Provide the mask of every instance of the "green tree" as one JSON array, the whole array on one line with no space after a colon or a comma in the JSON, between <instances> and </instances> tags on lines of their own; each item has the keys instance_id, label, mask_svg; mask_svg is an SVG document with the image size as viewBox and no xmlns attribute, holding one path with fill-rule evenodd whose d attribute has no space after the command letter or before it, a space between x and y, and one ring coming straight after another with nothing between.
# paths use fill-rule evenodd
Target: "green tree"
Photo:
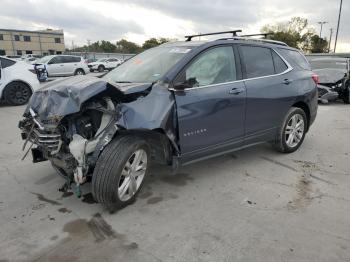
<instances>
[{"instance_id":1,"label":"green tree","mask_svg":"<svg viewBox=\"0 0 350 262\"><path fill-rule=\"evenodd\" d=\"M313 35L311 38L311 48L310 52L313 53L325 53L330 51L328 49L329 43L326 39L321 38L317 35Z\"/></svg>"},{"instance_id":2,"label":"green tree","mask_svg":"<svg viewBox=\"0 0 350 262\"><path fill-rule=\"evenodd\" d=\"M147 40L143 43L142 47L144 50L158 46L162 44L170 41L170 39L164 38L151 38Z\"/></svg>"},{"instance_id":3,"label":"green tree","mask_svg":"<svg viewBox=\"0 0 350 262\"><path fill-rule=\"evenodd\" d=\"M311 39L315 34L315 30L308 25L308 20L304 18L298 17L294 17L289 21L284 23L280 23L272 25L265 25L261 30L262 33L273 33L268 38L274 40L282 41L286 43L290 46L296 48L302 49L304 51L310 51L312 47L312 43Z\"/></svg>"},{"instance_id":4,"label":"green tree","mask_svg":"<svg viewBox=\"0 0 350 262\"><path fill-rule=\"evenodd\" d=\"M138 53L142 51L142 48L140 46L133 42L128 41L124 39L122 39L116 43L116 51L122 53L134 53L132 54Z\"/></svg>"}]
</instances>

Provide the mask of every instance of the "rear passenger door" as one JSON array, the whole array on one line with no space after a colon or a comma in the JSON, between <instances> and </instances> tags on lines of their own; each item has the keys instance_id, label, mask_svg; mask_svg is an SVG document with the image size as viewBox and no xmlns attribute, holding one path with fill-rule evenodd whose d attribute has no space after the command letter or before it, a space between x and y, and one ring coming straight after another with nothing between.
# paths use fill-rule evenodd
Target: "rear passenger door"
<instances>
[{"instance_id":1,"label":"rear passenger door","mask_svg":"<svg viewBox=\"0 0 350 262\"><path fill-rule=\"evenodd\" d=\"M63 75L61 74L65 71L64 66L64 62L61 56L55 56L48 62L47 67L47 71L50 77L51 76L56 76Z\"/></svg>"},{"instance_id":2,"label":"rear passenger door","mask_svg":"<svg viewBox=\"0 0 350 262\"><path fill-rule=\"evenodd\" d=\"M243 71L244 81L247 91L246 119L245 122L245 143L249 144L263 140L274 138L277 130L294 99L295 95L295 90L289 85L294 81L290 77L289 73L291 69L290 65L274 50L268 47L249 45L240 45L240 54L243 60Z\"/></svg>"},{"instance_id":3,"label":"rear passenger door","mask_svg":"<svg viewBox=\"0 0 350 262\"><path fill-rule=\"evenodd\" d=\"M64 74L66 75L70 75L74 74L75 71L78 65L78 63L80 62L80 58L79 57L69 56L63 56L64 63ZM77 61L79 60L79 62Z\"/></svg>"}]
</instances>

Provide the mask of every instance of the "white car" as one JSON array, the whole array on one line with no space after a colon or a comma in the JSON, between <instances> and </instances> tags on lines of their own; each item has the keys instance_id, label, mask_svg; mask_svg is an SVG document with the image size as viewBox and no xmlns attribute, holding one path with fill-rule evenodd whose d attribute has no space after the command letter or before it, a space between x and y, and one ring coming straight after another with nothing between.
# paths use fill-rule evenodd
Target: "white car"
<instances>
[{"instance_id":1,"label":"white car","mask_svg":"<svg viewBox=\"0 0 350 262\"><path fill-rule=\"evenodd\" d=\"M49 55L51 56L46 56L37 60L36 61L37 68L45 67L49 77L54 76L58 76L79 75L84 75L90 72L86 62L83 58L79 56L65 55Z\"/></svg>"},{"instance_id":2,"label":"white car","mask_svg":"<svg viewBox=\"0 0 350 262\"><path fill-rule=\"evenodd\" d=\"M0 96L1 100L11 105L22 105L27 103L33 92L39 88L39 82L36 74L32 66L22 61L18 61L0 56Z\"/></svg>"},{"instance_id":3,"label":"white car","mask_svg":"<svg viewBox=\"0 0 350 262\"><path fill-rule=\"evenodd\" d=\"M96 62L92 62L88 64L88 66L91 72L96 71L102 72L107 69L108 70L114 69L115 68L120 65L123 61L117 58L100 58L102 59L98 59Z\"/></svg>"}]
</instances>

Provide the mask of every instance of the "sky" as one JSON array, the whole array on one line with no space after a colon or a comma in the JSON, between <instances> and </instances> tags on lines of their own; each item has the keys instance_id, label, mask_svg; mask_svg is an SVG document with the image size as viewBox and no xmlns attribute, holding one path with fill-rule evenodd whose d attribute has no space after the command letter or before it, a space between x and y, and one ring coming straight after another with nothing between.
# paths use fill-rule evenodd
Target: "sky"
<instances>
[{"instance_id":1,"label":"sky","mask_svg":"<svg viewBox=\"0 0 350 262\"><path fill-rule=\"evenodd\" d=\"M244 33L259 33L262 26L287 21L292 17L298 16L306 18L319 34L320 27L318 21L327 21L323 29L323 35L329 38L330 28L334 28L333 41L337 23L340 0L219 0L23 0L19 1L9 0L0 0L0 28L32 30L51 28L64 30L66 47L71 48L73 41L75 46L85 45L89 39L92 42L100 40L108 40L114 43L122 38L141 44L147 39L153 37L161 37L183 39L184 35L217 31L224 31L232 29L242 29ZM344 1L337 47L337 52L350 52L350 26L350 1Z\"/></svg>"}]
</instances>

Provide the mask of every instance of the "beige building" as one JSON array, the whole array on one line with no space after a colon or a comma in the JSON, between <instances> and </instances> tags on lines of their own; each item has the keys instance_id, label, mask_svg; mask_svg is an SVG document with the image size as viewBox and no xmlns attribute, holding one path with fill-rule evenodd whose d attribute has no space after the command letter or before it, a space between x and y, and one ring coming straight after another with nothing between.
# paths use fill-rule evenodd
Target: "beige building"
<instances>
[{"instance_id":1,"label":"beige building","mask_svg":"<svg viewBox=\"0 0 350 262\"><path fill-rule=\"evenodd\" d=\"M63 30L50 30L52 29L34 31L3 29L0 28L0 55L16 55L35 54L40 55L61 54L65 51L64 38L64 34Z\"/></svg>"}]
</instances>

